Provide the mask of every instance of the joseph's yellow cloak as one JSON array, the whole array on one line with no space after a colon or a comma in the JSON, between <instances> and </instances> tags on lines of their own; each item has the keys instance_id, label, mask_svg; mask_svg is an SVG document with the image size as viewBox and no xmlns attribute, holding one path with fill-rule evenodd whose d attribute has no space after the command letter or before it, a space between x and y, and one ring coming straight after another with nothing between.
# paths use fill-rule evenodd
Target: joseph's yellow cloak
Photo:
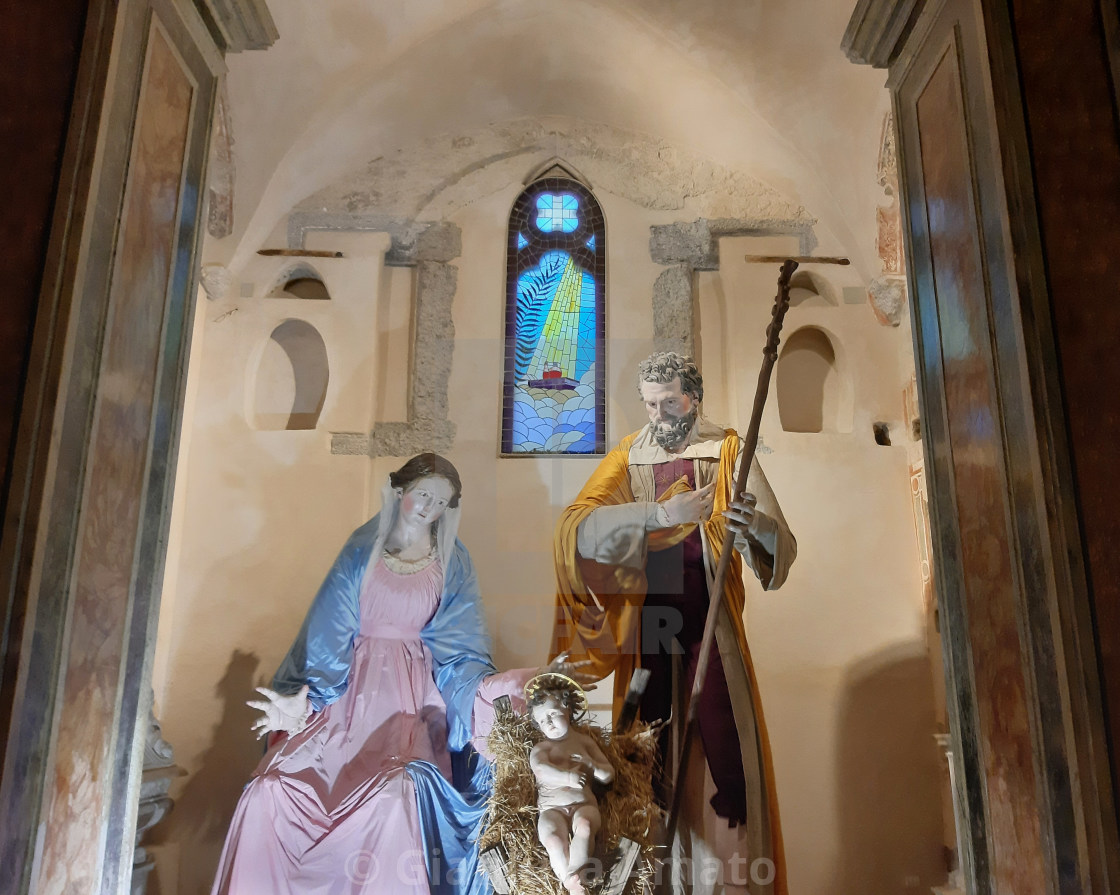
<instances>
[{"instance_id":1,"label":"joseph's yellow cloak","mask_svg":"<svg viewBox=\"0 0 1120 895\"><path fill-rule=\"evenodd\" d=\"M590 659L587 670L600 679L614 672L614 708L617 716L633 670L640 666L641 611L647 588L645 570L601 563L581 557L576 546L579 526L596 508L635 502L629 467L629 452L640 431L627 436L605 457L573 503L562 513L554 536L554 557L558 583L556 619L551 654L569 650L572 660ZM775 876L770 886L751 885L751 890L786 895L784 859L770 748L743 620L745 596L741 555L734 553L725 583L720 624L724 637L716 636L735 711L748 787L748 835L755 848L750 860L763 857L774 861ZM742 442L733 429L724 432L715 479L713 511L702 532L711 569L718 563L727 523L722 513L730 505L735 479L735 465ZM651 551L663 550L683 540L695 526L690 524L648 532L647 548ZM661 501L689 488L683 478L662 495ZM752 777L761 792L750 792Z\"/></svg>"}]
</instances>

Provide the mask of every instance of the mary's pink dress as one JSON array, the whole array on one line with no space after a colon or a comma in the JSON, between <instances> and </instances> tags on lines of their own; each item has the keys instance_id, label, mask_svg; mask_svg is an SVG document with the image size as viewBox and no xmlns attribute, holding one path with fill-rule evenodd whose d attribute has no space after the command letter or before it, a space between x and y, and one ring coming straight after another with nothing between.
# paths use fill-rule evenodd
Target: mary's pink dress
<instances>
[{"instance_id":1,"label":"mary's pink dress","mask_svg":"<svg viewBox=\"0 0 1120 895\"><path fill-rule=\"evenodd\" d=\"M277 744L265 755L239 800L219 864L212 895L316 895L353 895L357 893L428 894L429 888L413 783L405 768L411 760L430 761L450 780L446 707L433 679L432 656L419 634L438 608L443 580L441 564L435 557L419 568L383 556L366 578L360 597L360 627L355 641L349 685L339 699L314 715L304 731ZM475 700L475 731L484 734L493 719L493 699L519 689L529 671L493 675L484 681Z\"/></svg>"}]
</instances>

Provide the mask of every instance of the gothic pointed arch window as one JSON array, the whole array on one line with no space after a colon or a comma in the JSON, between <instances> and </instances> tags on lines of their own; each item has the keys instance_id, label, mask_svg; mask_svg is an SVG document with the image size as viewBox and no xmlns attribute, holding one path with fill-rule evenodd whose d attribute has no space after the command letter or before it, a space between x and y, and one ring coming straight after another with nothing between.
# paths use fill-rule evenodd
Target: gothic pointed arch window
<instances>
[{"instance_id":1,"label":"gothic pointed arch window","mask_svg":"<svg viewBox=\"0 0 1120 895\"><path fill-rule=\"evenodd\" d=\"M501 453L508 455L559 454L604 454L605 450L605 224L601 208L588 188L573 178L551 175L555 168L526 187L513 205L508 228L504 395Z\"/></svg>"}]
</instances>

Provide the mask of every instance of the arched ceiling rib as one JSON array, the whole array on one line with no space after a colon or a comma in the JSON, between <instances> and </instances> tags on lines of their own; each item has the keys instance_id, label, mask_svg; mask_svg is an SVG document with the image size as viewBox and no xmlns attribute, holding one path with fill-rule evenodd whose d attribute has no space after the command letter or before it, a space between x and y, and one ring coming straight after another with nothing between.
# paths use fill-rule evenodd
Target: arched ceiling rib
<instances>
[{"instance_id":1,"label":"arched ceiling rib","mask_svg":"<svg viewBox=\"0 0 1120 895\"><path fill-rule=\"evenodd\" d=\"M428 220L446 219L476 200L525 181L526 174L538 160L558 157L579 170L594 186L649 209L681 212L682 216L714 218L751 218L795 229L809 227L814 222L806 210L757 179L639 133L610 126L565 118L550 117L515 120L465 133L425 139L372 160L362 171L343 177L299 203L295 210L306 213L328 212Z\"/></svg>"},{"instance_id":2,"label":"arched ceiling rib","mask_svg":"<svg viewBox=\"0 0 1120 895\"><path fill-rule=\"evenodd\" d=\"M234 236L214 251L236 266L265 240L292 207L331 184L359 174L372 160L444 135L477 134L480 130L547 116L632 131L768 185L793 203L805 205L849 251L874 259L875 169L879 125L887 104L880 73L848 64L837 47L849 11L832 0L740 0L551 0L392 3L363 0L325 0L313 5L291 0L269 0L282 35L274 49L231 59L230 87L238 169ZM463 154L443 160L442 177L454 176Z\"/></svg>"}]
</instances>

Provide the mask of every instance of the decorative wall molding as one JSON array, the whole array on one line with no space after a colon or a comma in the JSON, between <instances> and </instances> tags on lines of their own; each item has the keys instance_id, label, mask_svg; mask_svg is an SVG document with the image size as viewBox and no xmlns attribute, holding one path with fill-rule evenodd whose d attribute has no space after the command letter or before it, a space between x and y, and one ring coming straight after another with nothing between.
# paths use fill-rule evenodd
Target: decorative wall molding
<instances>
[{"instance_id":1,"label":"decorative wall molding","mask_svg":"<svg viewBox=\"0 0 1120 895\"><path fill-rule=\"evenodd\" d=\"M202 14L216 31L225 52L267 49L278 39L279 33L268 9L266 0L196 0L200 5Z\"/></svg>"},{"instance_id":2,"label":"decorative wall molding","mask_svg":"<svg viewBox=\"0 0 1120 895\"><path fill-rule=\"evenodd\" d=\"M650 252L652 260L668 267L655 282L653 295L654 351L673 351L690 356L694 355L696 326L694 292L694 272L699 271L714 271L720 268L719 239L726 236L798 236L800 254L810 254L818 242L814 232L815 218L801 218L782 220L723 218L709 220L701 218L694 221L651 227Z\"/></svg>"},{"instance_id":3,"label":"decorative wall molding","mask_svg":"<svg viewBox=\"0 0 1120 895\"><path fill-rule=\"evenodd\" d=\"M223 79L217 94L207 176L207 233L218 240L232 233L235 178L235 167L232 151L234 140L226 86Z\"/></svg>"},{"instance_id":4,"label":"decorative wall molding","mask_svg":"<svg viewBox=\"0 0 1120 895\"><path fill-rule=\"evenodd\" d=\"M893 111L888 111L885 115L881 131L880 148L877 164L877 183L890 195L897 195L898 189L897 137L894 122Z\"/></svg>"},{"instance_id":5,"label":"decorative wall molding","mask_svg":"<svg viewBox=\"0 0 1120 895\"><path fill-rule=\"evenodd\" d=\"M850 61L860 64L869 64L876 68L886 68L897 56L925 4L925 0L859 0L841 42L841 46Z\"/></svg>"},{"instance_id":6,"label":"decorative wall molding","mask_svg":"<svg viewBox=\"0 0 1120 895\"><path fill-rule=\"evenodd\" d=\"M877 168L877 183L883 188L889 203L877 207L877 248L882 265L882 274L889 276L905 276L905 255L903 247L901 210L898 199L898 169L895 126L892 113L888 112L884 117Z\"/></svg>"},{"instance_id":7,"label":"decorative wall molding","mask_svg":"<svg viewBox=\"0 0 1120 895\"><path fill-rule=\"evenodd\" d=\"M872 309L879 323L883 325L899 326L907 304L907 290L905 276L905 257L901 208L898 198L899 193L896 131L892 111L884 115L877 168L877 182L887 195L887 204L878 206L876 210L877 239L876 246L882 266L881 275L869 283L868 294Z\"/></svg>"},{"instance_id":8,"label":"decorative wall molding","mask_svg":"<svg viewBox=\"0 0 1120 895\"><path fill-rule=\"evenodd\" d=\"M907 301L906 279L901 276L885 276L872 280L869 284L868 293L871 306L878 322L883 325L896 326L900 324Z\"/></svg>"},{"instance_id":9,"label":"decorative wall molding","mask_svg":"<svg viewBox=\"0 0 1120 895\"><path fill-rule=\"evenodd\" d=\"M329 212L295 212L289 216L287 231L288 248L304 249L306 233L311 230L386 232L391 236L391 245L386 257L386 265L410 267L420 262L448 263L461 255L461 230L455 225L447 222L417 221L406 217L372 214Z\"/></svg>"}]
</instances>

